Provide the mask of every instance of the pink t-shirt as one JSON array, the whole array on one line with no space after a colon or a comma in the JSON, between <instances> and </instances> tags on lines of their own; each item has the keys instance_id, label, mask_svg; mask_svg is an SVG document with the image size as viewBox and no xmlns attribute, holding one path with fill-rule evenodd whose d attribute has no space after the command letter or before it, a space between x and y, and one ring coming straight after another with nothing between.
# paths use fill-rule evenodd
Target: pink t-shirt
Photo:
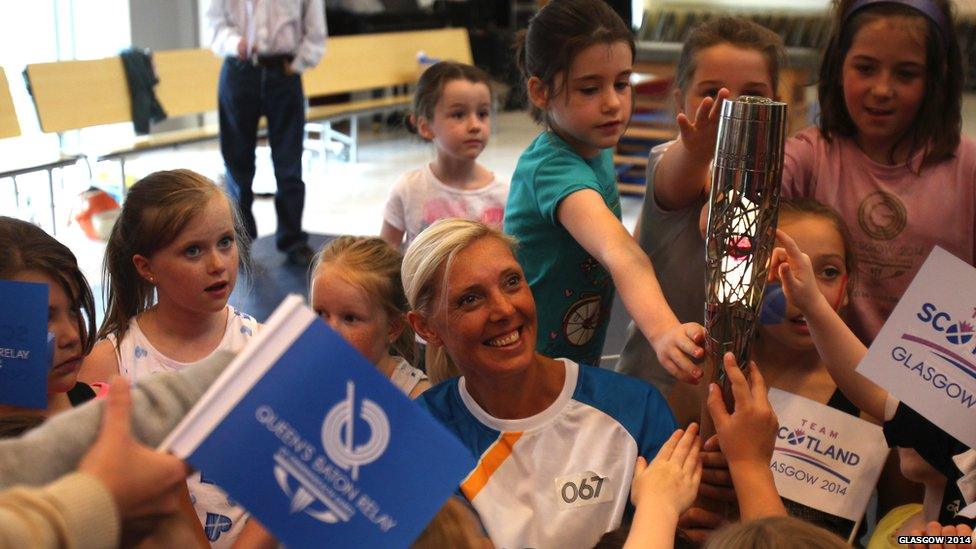
<instances>
[{"instance_id":1,"label":"pink t-shirt","mask_svg":"<svg viewBox=\"0 0 976 549\"><path fill-rule=\"evenodd\" d=\"M501 230L509 183L493 177L491 182L479 189L457 189L442 182L434 175L428 163L423 168L408 172L399 178L391 189L384 213L384 220L405 233L405 247L409 246L419 233L438 220L449 218L460 218L479 221Z\"/></svg>"},{"instance_id":2,"label":"pink t-shirt","mask_svg":"<svg viewBox=\"0 0 976 549\"><path fill-rule=\"evenodd\" d=\"M852 297L849 309L849 323L857 335L868 344L875 337L934 246L938 245L969 264L976 260L976 143L963 135L954 158L923 168L919 176L906 166L891 166L879 164L870 159L848 138L838 137L828 144L817 127L809 127L786 141L782 188L783 197L810 197L836 209L849 226L859 267L851 289ZM917 165L921 156L915 156L910 164Z\"/></svg>"}]
</instances>

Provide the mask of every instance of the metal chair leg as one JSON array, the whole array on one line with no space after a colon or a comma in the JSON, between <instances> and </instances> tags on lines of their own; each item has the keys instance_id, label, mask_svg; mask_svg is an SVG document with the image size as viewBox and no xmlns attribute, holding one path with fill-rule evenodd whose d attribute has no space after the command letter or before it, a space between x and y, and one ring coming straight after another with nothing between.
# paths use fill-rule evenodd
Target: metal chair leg
<instances>
[{"instance_id":1,"label":"metal chair leg","mask_svg":"<svg viewBox=\"0 0 976 549\"><path fill-rule=\"evenodd\" d=\"M358 163L358 116L353 115L350 121L350 136L349 163Z\"/></svg>"},{"instance_id":2,"label":"metal chair leg","mask_svg":"<svg viewBox=\"0 0 976 549\"><path fill-rule=\"evenodd\" d=\"M48 185L50 204L50 208L52 227L52 235L56 236L57 232L55 204L55 198L53 180L53 169L47 169L48 179Z\"/></svg>"},{"instance_id":3,"label":"metal chair leg","mask_svg":"<svg viewBox=\"0 0 976 549\"><path fill-rule=\"evenodd\" d=\"M119 158L121 177L122 177L121 184L121 194L123 197L126 196L128 190L126 184L125 158L124 156Z\"/></svg>"}]
</instances>

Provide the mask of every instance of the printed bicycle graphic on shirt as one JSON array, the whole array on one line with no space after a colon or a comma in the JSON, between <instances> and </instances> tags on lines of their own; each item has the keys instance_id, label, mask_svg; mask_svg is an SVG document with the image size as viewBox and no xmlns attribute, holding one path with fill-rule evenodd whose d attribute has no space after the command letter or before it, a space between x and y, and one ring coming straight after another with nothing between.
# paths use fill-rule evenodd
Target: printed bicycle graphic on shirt
<instances>
[{"instance_id":1,"label":"printed bicycle graphic on shirt","mask_svg":"<svg viewBox=\"0 0 976 549\"><path fill-rule=\"evenodd\" d=\"M592 339L604 318L610 313L610 305L603 306L603 294L590 291L579 293L579 299L569 306L563 318L561 325L562 334L572 346L584 346ZM584 275L593 286L600 289L606 288L612 280L608 272L595 258L589 257L579 264ZM565 296L570 298L573 294L573 289L565 289ZM555 339L559 335L551 332L550 339Z\"/></svg>"},{"instance_id":2,"label":"printed bicycle graphic on shirt","mask_svg":"<svg viewBox=\"0 0 976 549\"><path fill-rule=\"evenodd\" d=\"M600 324L604 314L609 314L609 308L602 307L602 295L594 293L584 292L579 300L571 305L564 317L562 324L562 332L567 341L574 346L583 346L591 340Z\"/></svg>"}]
</instances>

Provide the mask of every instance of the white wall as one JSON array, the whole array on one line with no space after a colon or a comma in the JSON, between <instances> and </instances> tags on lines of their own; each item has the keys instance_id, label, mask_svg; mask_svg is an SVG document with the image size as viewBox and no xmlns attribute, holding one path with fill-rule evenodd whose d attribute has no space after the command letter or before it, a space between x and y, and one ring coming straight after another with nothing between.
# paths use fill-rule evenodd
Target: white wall
<instances>
[{"instance_id":1,"label":"white wall","mask_svg":"<svg viewBox=\"0 0 976 549\"><path fill-rule=\"evenodd\" d=\"M197 0L129 0L129 10L132 44L138 47L147 47L154 50L188 48L196 47L199 43L197 18Z\"/></svg>"},{"instance_id":2,"label":"white wall","mask_svg":"<svg viewBox=\"0 0 976 549\"><path fill-rule=\"evenodd\" d=\"M200 46L198 0L128 0L132 45L136 47L149 48L154 51L172 49L194 48ZM196 120L192 118L169 119L153 125L153 132L167 131L196 125Z\"/></svg>"}]
</instances>

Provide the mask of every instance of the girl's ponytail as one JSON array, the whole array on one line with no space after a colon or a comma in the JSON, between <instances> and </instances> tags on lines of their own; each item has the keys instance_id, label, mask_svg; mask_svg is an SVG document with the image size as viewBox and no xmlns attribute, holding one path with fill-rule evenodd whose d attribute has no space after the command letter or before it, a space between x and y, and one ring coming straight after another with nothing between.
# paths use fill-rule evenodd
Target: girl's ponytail
<instances>
[{"instance_id":1,"label":"girl's ponytail","mask_svg":"<svg viewBox=\"0 0 976 549\"><path fill-rule=\"evenodd\" d=\"M527 53L527 47L526 47L528 31L527 29L521 29L514 36L512 48L514 55L516 67L523 78L527 79L530 75L527 71L526 57Z\"/></svg>"},{"instance_id":2,"label":"girl's ponytail","mask_svg":"<svg viewBox=\"0 0 976 549\"><path fill-rule=\"evenodd\" d=\"M111 335L116 338L116 342L120 342L128 328L129 320L152 306L154 299L154 287L136 273L131 257L135 254L127 237L130 233L133 222L131 214L125 224L121 215L117 220L107 244L103 266L103 298L106 304L106 313L96 338L102 339Z\"/></svg>"}]
</instances>

